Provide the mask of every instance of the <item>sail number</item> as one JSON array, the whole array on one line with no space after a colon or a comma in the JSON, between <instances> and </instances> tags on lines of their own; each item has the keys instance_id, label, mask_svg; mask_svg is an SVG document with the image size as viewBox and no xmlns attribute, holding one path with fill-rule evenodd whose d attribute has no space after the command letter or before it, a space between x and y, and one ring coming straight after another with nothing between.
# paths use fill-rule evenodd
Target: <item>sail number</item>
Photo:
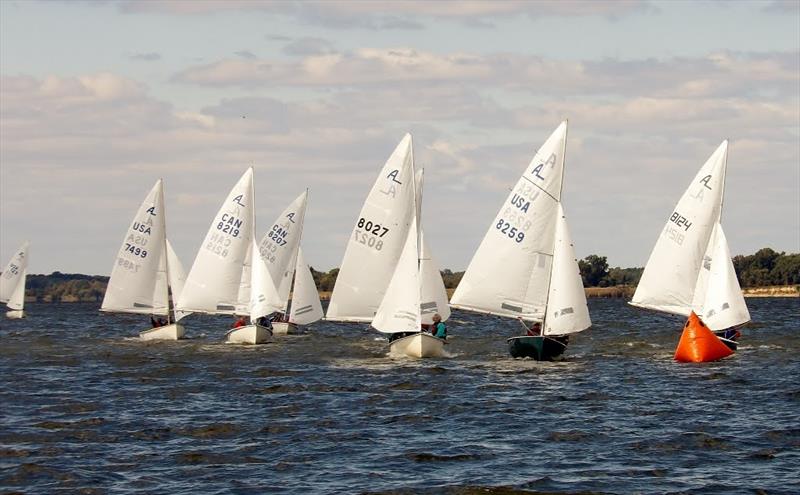
<instances>
[{"instance_id":1,"label":"sail number","mask_svg":"<svg viewBox=\"0 0 800 495\"><path fill-rule=\"evenodd\" d=\"M19 266L15 264L12 263L8 268L5 273L2 274L6 277L3 277L8 279L19 274Z\"/></svg>"},{"instance_id":2,"label":"sail number","mask_svg":"<svg viewBox=\"0 0 800 495\"><path fill-rule=\"evenodd\" d=\"M375 235L377 235L382 238L385 234L389 232L389 229L371 221L367 220L363 218L360 218L356 226L360 229L364 229L368 233Z\"/></svg>"},{"instance_id":3,"label":"sail number","mask_svg":"<svg viewBox=\"0 0 800 495\"><path fill-rule=\"evenodd\" d=\"M363 232L357 229L354 232L356 242L363 244L378 251L382 249L383 245L383 241L369 232Z\"/></svg>"},{"instance_id":4,"label":"sail number","mask_svg":"<svg viewBox=\"0 0 800 495\"><path fill-rule=\"evenodd\" d=\"M224 233L229 234L234 237L238 237L240 232L240 228L243 224L242 220L228 214L229 213L224 213L221 218L221 221L217 225L217 229Z\"/></svg>"},{"instance_id":5,"label":"sail number","mask_svg":"<svg viewBox=\"0 0 800 495\"><path fill-rule=\"evenodd\" d=\"M685 237L683 233L681 233L676 227L670 226L669 224L665 227L664 233L667 237L678 245L682 245Z\"/></svg>"},{"instance_id":6,"label":"sail number","mask_svg":"<svg viewBox=\"0 0 800 495\"><path fill-rule=\"evenodd\" d=\"M228 252L228 248L231 244L231 240L229 237L216 233L212 233L205 247L205 249L211 252L224 258L227 257Z\"/></svg>"},{"instance_id":7,"label":"sail number","mask_svg":"<svg viewBox=\"0 0 800 495\"><path fill-rule=\"evenodd\" d=\"M137 247L129 243L125 243L125 251L133 254L142 258L146 258L147 254L147 250Z\"/></svg>"},{"instance_id":8,"label":"sail number","mask_svg":"<svg viewBox=\"0 0 800 495\"><path fill-rule=\"evenodd\" d=\"M526 233L519 231L516 227L512 227L510 223L501 218L496 225L496 229L498 229L501 233L506 235L510 238L515 240L517 243L521 243L524 239Z\"/></svg>"},{"instance_id":9,"label":"sail number","mask_svg":"<svg viewBox=\"0 0 800 495\"><path fill-rule=\"evenodd\" d=\"M679 227L683 227L685 231L688 231L692 224L688 219L681 215L677 212L673 212L669 220L674 223Z\"/></svg>"}]
</instances>

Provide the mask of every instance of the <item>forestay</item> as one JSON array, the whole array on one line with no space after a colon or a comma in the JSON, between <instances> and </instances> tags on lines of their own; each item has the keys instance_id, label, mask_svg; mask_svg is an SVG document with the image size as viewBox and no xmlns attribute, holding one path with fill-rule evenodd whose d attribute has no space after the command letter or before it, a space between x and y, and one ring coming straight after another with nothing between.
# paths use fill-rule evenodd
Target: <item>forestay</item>
<instances>
[{"instance_id":1,"label":"forestay","mask_svg":"<svg viewBox=\"0 0 800 495\"><path fill-rule=\"evenodd\" d=\"M317 288L314 281L309 267L306 262L302 253L302 249L298 249L297 260L295 271L295 280L289 321L299 325L306 325L312 323L321 319L324 315Z\"/></svg>"},{"instance_id":2,"label":"forestay","mask_svg":"<svg viewBox=\"0 0 800 495\"><path fill-rule=\"evenodd\" d=\"M198 312L216 314L233 314L236 309L242 272L248 249L252 244L254 217L253 169L249 168L233 188L216 215L202 244L187 278L185 285L177 306L180 311Z\"/></svg>"},{"instance_id":3,"label":"forestay","mask_svg":"<svg viewBox=\"0 0 800 495\"><path fill-rule=\"evenodd\" d=\"M491 225L454 294L450 304L454 307L502 316L541 320L544 316L548 292L548 282L552 264L557 206L560 201L567 127L565 120L551 135L537 152L507 198Z\"/></svg>"},{"instance_id":4,"label":"forestay","mask_svg":"<svg viewBox=\"0 0 800 495\"><path fill-rule=\"evenodd\" d=\"M685 316L690 314L703 260L708 248L714 226L719 222L726 167L728 141L724 141L701 168L670 215L650 256L631 302L635 306Z\"/></svg>"},{"instance_id":5,"label":"forestay","mask_svg":"<svg viewBox=\"0 0 800 495\"><path fill-rule=\"evenodd\" d=\"M25 287L27 271L29 242L25 241L20 247L3 270L2 275L0 275L0 302L5 303L9 309L17 311L23 310L24 306Z\"/></svg>"},{"instance_id":6,"label":"forestay","mask_svg":"<svg viewBox=\"0 0 800 495\"><path fill-rule=\"evenodd\" d=\"M100 311L144 314L167 315L169 310L166 278L165 229L165 215L162 180L158 180L138 209L126 233L116 259L106 290Z\"/></svg>"},{"instance_id":7,"label":"forestay","mask_svg":"<svg viewBox=\"0 0 800 495\"><path fill-rule=\"evenodd\" d=\"M420 285L418 261L418 250L416 221L412 218L412 224L407 233L407 238L387 290L371 323L372 327L384 333L413 332L418 332L421 326L420 303Z\"/></svg>"},{"instance_id":8,"label":"forestay","mask_svg":"<svg viewBox=\"0 0 800 495\"><path fill-rule=\"evenodd\" d=\"M591 323L584 289L579 267L575 255L574 248L561 204L559 204L555 238L554 256L544 328L544 335L560 335L579 332L590 327Z\"/></svg>"},{"instance_id":9,"label":"forestay","mask_svg":"<svg viewBox=\"0 0 800 495\"><path fill-rule=\"evenodd\" d=\"M333 292L326 317L331 320L371 322L383 299L407 237L410 224L415 216L413 152L411 136L406 134L383 167L365 202L349 240Z\"/></svg>"}]
</instances>

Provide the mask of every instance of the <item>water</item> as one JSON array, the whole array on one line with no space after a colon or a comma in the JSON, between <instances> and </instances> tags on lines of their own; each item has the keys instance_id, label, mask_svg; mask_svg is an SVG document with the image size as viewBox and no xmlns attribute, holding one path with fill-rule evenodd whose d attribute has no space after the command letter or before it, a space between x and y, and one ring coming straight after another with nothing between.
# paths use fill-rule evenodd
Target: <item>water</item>
<instances>
[{"instance_id":1,"label":"water","mask_svg":"<svg viewBox=\"0 0 800 495\"><path fill-rule=\"evenodd\" d=\"M419 361L386 358L387 344L365 326L318 322L304 335L284 337L269 345L244 347L219 343L229 319L193 316L186 331L194 339L170 343L142 343L133 338L148 318L99 314L93 304L30 304L28 320L2 320L0 339L0 490L30 493L444 493L449 494L572 493L800 493L800 299L749 299L753 319L735 356L716 363L679 365L671 359L682 322L628 308L622 300L592 299L589 304L595 327L574 338L561 363L542 363L508 358L504 338L516 333L516 322L458 312L449 320L451 358Z\"/></svg>"}]
</instances>

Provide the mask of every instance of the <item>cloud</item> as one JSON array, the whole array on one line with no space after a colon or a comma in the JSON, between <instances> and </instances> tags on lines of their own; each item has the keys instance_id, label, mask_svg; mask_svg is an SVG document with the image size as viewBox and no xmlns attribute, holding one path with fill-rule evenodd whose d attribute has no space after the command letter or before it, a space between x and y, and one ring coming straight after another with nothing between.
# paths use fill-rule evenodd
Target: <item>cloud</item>
<instances>
[{"instance_id":1,"label":"cloud","mask_svg":"<svg viewBox=\"0 0 800 495\"><path fill-rule=\"evenodd\" d=\"M207 15L223 11L246 11L291 17L305 23L341 29L358 28L375 30L384 29L396 29L413 30L425 27L420 20L439 21L446 20L458 22L468 26L489 27L492 20L520 16L526 16L530 18L598 16L613 19L637 13L658 11L650 2L642 0L563 0L541 1L509 0L500 2L487 0L471 0L457 2L422 2L410 0L397 0L371 1L349 0L333 2L324 0L290 1L223 0L207 0L200 2L188 2L180 0L152 0L145 2L126 0L119 3L119 8L126 13L160 13L172 15Z\"/></svg>"},{"instance_id":2,"label":"cloud","mask_svg":"<svg viewBox=\"0 0 800 495\"><path fill-rule=\"evenodd\" d=\"M777 100L794 95L800 78L800 52L782 53L754 53L718 52L704 57L636 60L566 61L527 55L496 53L481 55L458 53L436 53L404 48L364 48L348 53L318 53L325 42L311 41L295 46L306 46L305 51L318 52L297 60L258 59L254 60L226 59L185 69L173 76L173 81L204 86L253 88L264 87L295 87L345 89L383 86L408 89L427 89L432 86L463 87L511 91L546 96L588 96L674 98L756 97Z\"/></svg>"},{"instance_id":3,"label":"cloud","mask_svg":"<svg viewBox=\"0 0 800 495\"><path fill-rule=\"evenodd\" d=\"M254 60L258 58L255 54L248 50L241 50L234 53L239 57L243 59L252 60Z\"/></svg>"},{"instance_id":4,"label":"cloud","mask_svg":"<svg viewBox=\"0 0 800 495\"><path fill-rule=\"evenodd\" d=\"M800 3L796 0L773 0L765 4L762 8L763 11L778 14L797 14L800 10Z\"/></svg>"},{"instance_id":5,"label":"cloud","mask_svg":"<svg viewBox=\"0 0 800 495\"><path fill-rule=\"evenodd\" d=\"M145 53L135 53L128 56L131 60L144 61L156 61L162 58L160 54L155 52L149 52Z\"/></svg>"},{"instance_id":6,"label":"cloud","mask_svg":"<svg viewBox=\"0 0 800 495\"><path fill-rule=\"evenodd\" d=\"M320 38L308 37L297 39L292 41L283 48L283 52L289 55L298 56L321 55L333 54L335 51L332 44L328 41Z\"/></svg>"}]
</instances>

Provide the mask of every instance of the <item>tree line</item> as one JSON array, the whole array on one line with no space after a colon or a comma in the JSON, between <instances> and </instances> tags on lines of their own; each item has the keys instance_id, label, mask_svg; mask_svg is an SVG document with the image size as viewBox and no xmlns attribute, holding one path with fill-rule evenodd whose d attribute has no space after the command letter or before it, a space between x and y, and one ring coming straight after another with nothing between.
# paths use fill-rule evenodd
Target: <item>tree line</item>
<instances>
[{"instance_id":1,"label":"tree line","mask_svg":"<svg viewBox=\"0 0 800 495\"><path fill-rule=\"evenodd\" d=\"M738 255L731 258L741 286L746 288L800 284L800 254L788 254L774 251L770 248L764 248L751 255ZM77 274L67 274L56 271L48 275L29 275L26 284L26 298L42 302L102 302L108 280L108 276L100 276ZM614 287L623 286L632 287L637 285L643 271L641 267L629 268L609 267L606 257L592 254L578 261L584 287ZM327 272L320 272L311 267L312 274L319 291L328 292L333 290L340 269L335 268ZM458 285L464 273L444 269L441 273L446 288L453 289Z\"/></svg>"}]
</instances>

